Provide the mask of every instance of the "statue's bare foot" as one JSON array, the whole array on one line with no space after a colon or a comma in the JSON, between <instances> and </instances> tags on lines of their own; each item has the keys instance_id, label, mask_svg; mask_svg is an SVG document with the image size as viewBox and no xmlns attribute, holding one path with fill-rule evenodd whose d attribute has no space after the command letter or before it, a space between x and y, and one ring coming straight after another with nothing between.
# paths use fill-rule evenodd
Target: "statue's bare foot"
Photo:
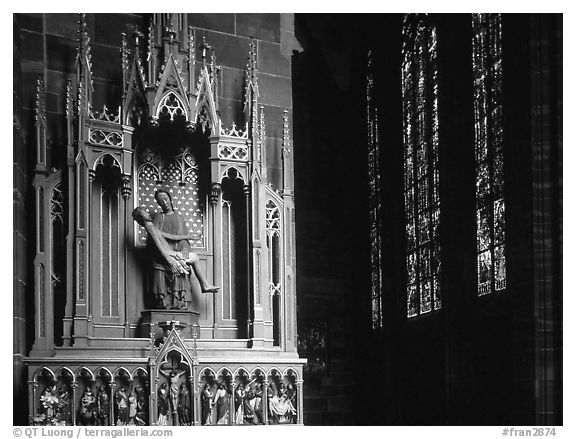
<instances>
[{"instance_id":1,"label":"statue's bare foot","mask_svg":"<svg viewBox=\"0 0 576 439\"><path fill-rule=\"evenodd\" d=\"M218 292L219 288L219 287L212 285L207 285L206 287L202 288L202 293L213 293Z\"/></svg>"}]
</instances>

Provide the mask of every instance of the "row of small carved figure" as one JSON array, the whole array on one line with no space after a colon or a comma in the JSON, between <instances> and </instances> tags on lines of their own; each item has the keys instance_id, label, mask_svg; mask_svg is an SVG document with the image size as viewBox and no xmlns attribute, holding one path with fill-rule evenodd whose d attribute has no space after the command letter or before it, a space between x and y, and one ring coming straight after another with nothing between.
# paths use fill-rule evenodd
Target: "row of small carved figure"
<instances>
[{"instance_id":1,"label":"row of small carved figure","mask_svg":"<svg viewBox=\"0 0 576 439\"><path fill-rule=\"evenodd\" d=\"M209 382L205 385L201 393L202 409L202 425L209 425L214 423L218 425L226 425L230 423L230 400L233 399L234 409L234 423L239 424L261 424L270 423L275 424L296 422L297 408L296 388L293 383L284 384L283 382L269 384L266 392L267 400L267 420L264 416L264 396L263 385L256 378L246 384L240 383L235 388L233 398L230 398L232 392L225 382L219 382L216 392L212 391ZM215 419L212 413L216 407L216 414Z\"/></svg>"},{"instance_id":2,"label":"row of small carved figure","mask_svg":"<svg viewBox=\"0 0 576 439\"><path fill-rule=\"evenodd\" d=\"M262 383L254 379L247 383L239 383L235 388L233 397L229 384L221 380L214 384L206 383L201 390L201 425L227 425L231 423L230 405L233 400L235 424L295 423L297 411L296 386L292 383L270 383L266 391L267 401L267 420L264 416L264 395ZM114 422L111 422L111 402L108 390L102 384L94 393L90 386L86 387L80 399L79 407L76 414L76 424L87 426L132 425L141 426L148 425L147 393L142 386L137 385L129 389L122 385L114 394ZM191 400L188 386L183 382L179 387L176 379L170 386L165 382L159 386L157 403L158 413L157 425L191 425ZM32 419L33 425L72 425L72 397L66 384L61 384L59 388L54 385L47 385L40 397L40 414Z\"/></svg>"},{"instance_id":3,"label":"row of small carved figure","mask_svg":"<svg viewBox=\"0 0 576 439\"><path fill-rule=\"evenodd\" d=\"M147 397L142 386L138 385L129 391L123 385L115 394L114 425L110 421L110 397L106 387L102 385L94 393L90 386L86 387L80 399L80 403L76 415L76 424L85 426L134 425L147 426ZM72 418L72 397L66 384L62 384L59 389L54 385L49 385L45 388L40 397L40 413L32 419L33 425L73 425Z\"/></svg>"}]
</instances>

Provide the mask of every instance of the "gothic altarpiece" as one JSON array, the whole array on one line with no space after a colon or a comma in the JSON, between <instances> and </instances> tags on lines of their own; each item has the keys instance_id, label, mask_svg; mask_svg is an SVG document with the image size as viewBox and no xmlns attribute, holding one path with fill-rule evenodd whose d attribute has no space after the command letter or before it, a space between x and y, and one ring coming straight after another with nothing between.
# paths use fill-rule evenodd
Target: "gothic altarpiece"
<instances>
[{"instance_id":1,"label":"gothic altarpiece","mask_svg":"<svg viewBox=\"0 0 576 439\"><path fill-rule=\"evenodd\" d=\"M250 42L241 123L224 128L217 105L220 83L214 50L204 41L196 41L194 29L185 25L182 14L154 14L146 37L137 31L131 44L122 36L121 62L123 94L119 111L92 110L93 88L90 41L84 16L80 16L75 78L68 83L66 100L67 168L47 169L45 94L42 81L38 81L36 120L37 150L34 184L36 197L35 342L28 358L30 424L40 425L189 425L302 423L302 364L296 350L296 318L293 184L288 116L284 118L282 187L274 188L267 182L265 120L259 101L256 43ZM174 210L185 224L186 240L198 259L198 267L219 290L205 294L192 274L184 306L158 308L151 298L153 259L147 230L133 220L132 211L139 205L154 218L161 211L156 195L159 189L168 193Z\"/></svg>"}]
</instances>

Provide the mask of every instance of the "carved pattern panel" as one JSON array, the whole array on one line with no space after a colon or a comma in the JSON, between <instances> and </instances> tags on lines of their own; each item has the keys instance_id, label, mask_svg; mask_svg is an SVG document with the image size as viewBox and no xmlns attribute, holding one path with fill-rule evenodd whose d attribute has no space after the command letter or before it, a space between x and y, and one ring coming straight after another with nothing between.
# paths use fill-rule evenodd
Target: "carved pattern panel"
<instances>
[{"instance_id":1,"label":"carved pattern panel","mask_svg":"<svg viewBox=\"0 0 576 439\"><path fill-rule=\"evenodd\" d=\"M167 189L171 196L176 211L183 217L187 227L191 245L195 247L204 247L204 208L205 204L201 198L199 187L199 171L198 164L194 155L190 148L173 157L167 158L161 156L147 147L139 155L140 165L138 171L138 205L143 206L152 216L161 209L156 202L154 196L157 189L162 188ZM137 234L137 244L145 245L147 235L143 227L139 226Z\"/></svg>"}]
</instances>

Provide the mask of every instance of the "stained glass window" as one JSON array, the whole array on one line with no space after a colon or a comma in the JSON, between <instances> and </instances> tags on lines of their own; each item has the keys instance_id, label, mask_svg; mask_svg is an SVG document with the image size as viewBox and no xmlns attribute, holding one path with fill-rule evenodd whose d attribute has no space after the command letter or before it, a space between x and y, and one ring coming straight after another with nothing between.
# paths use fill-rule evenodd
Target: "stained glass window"
<instances>
[{"instance_id":1,"label":"stained glass window","mask_svg":"<svg viewBox=\"0 0 576 439\"><path fill-rule=\"evenodd\" d=\"M374 83L372 54L369 52L367 75L367 88L366 92L367 100L367 116L369 195L370 237L371 281L372 321L373 328L382 327L382 259L381 236L381 195L379 158L378 125L378 116L376 106L374 102Z\"/></svg>"},{"instance_id":2,"label":"stained glass window","mask_svg":"<svg viewBox=\"0 0 576 439\"><path fill-rule=\"evenodd\" d=\"M426 16L418 15L406 15L403 30L404 43L403 47L402 84L404 147L404 196L406 216L406 252L407 284L406 297L408 318L440 309L442 305L440 279L441 264L439 234L440 208L438 160L439 139L438 134L438 86L436 29L428 20Z\"/></svg>"},{"instance_id":3,"label":"stained glass window","mask_svg":"<svg viewBox=\"0 0 576 439\"><path fill-rule=\"evenodd\" d=\"M476 183L477 264L478 286L477 294L481 296L496 291L504 290L506 286L505 235L504 229L505 221L505 207L503 189L504 180L503 171L502 68L501 35L501 16L497 14L472 14L473 38L474 109L475 133Z\"/></svg>"}]
</instances>

